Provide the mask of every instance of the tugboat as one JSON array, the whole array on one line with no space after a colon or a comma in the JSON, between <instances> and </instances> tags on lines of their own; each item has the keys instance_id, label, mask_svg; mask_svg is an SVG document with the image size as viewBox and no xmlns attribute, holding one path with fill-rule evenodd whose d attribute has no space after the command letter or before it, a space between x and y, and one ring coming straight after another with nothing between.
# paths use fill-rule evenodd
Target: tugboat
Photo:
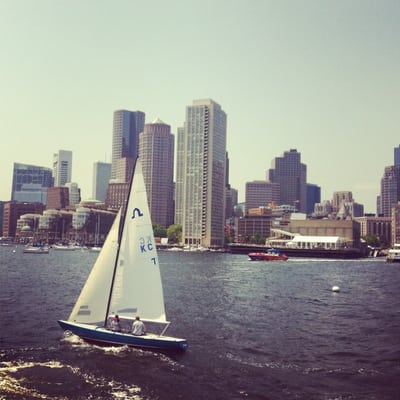
<instances>
[{"instance_id":1,"label":"tugboat","mask_svg":"<svg viewBox=\"0 0 400 400\"><path fill-rule=\"evenodd\" d=\"M288 260L288 256L280 251L280 250L272 248L271 248L264 252L257 252L249 253L248 255L251 261L284 261Z\"/></svg>"}]
</instances>

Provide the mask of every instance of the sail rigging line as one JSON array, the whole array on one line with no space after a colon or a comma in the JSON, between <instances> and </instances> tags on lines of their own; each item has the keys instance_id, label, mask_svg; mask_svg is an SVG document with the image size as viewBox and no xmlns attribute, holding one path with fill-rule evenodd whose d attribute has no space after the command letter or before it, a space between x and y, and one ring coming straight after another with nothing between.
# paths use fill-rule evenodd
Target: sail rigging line
<instances>
[{"instance_id":1,"label":"sail rigging line","mask_svg":"<svg viewBox=\"0 0 400 400\"><path fill-rule=\"evenodd\" d=\"M127 207L128 207L131 194L131 189L133 184L134 174L135 176L136 165L138 157L135 160L135 161L130 181L128 192L126 199L124 212L121 212L120 219L118 237L118 243L113 272L109 294L104 322L104 327L106 327L111 303L115 278L118 265L120 251L121 245L121 241L126 219Z\"/></svg>"}]
</instances>

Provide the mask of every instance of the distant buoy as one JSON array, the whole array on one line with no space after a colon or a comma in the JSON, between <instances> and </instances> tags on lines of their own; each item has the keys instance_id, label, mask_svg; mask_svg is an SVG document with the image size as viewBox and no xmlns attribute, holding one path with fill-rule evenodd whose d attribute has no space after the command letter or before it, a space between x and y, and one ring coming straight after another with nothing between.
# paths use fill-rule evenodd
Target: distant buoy
<instances>
[{"instance_id":1,"label":"distant buoy","mask_svg":"<svg viewBox=\"0 0 400 400\"><path fill-rule=\"evenodd\" d=\"M338 286L333 286L332 289L333 292L339 292L340 291L340 287Z\"/></svg>"}]
</instances>

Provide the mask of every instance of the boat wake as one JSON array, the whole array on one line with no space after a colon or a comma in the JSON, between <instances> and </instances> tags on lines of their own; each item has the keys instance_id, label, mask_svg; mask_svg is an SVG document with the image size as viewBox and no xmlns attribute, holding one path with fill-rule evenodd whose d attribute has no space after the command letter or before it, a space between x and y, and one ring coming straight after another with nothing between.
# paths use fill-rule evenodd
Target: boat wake
<instances>
[{"instance_id":1,"label":"boat wake","mask_svg":"<svg viewBox=\"0 0 400 400\"><path fill-rule=\"evenodd\" d=\"M57 400L89 398L100 398L141 400L141 390L138 386L130 385L113 380L109 380L105 377L98 377L82 371L77 367L63 364L57 361L37 362L26 362L14 361L0 363L0 399L22 398L20 399L48 399ZM78 394L76 388L79 388Z\"/></svg>"}]
</instances>

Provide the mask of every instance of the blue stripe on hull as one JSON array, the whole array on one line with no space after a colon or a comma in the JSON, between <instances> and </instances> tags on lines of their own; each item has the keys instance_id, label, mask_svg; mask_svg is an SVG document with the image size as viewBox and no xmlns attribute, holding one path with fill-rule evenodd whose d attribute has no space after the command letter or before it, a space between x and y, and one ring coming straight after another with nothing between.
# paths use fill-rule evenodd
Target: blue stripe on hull
<instances>
[{"instance_id":1,"label":"blue stripe on hull","mask_svg":"<svg viewBox=\"0 0 400 400\"><path fill-rule=\"evenodd\" d=\"M62 329L70 331L84 340L98 344L116 346L114 345L121 346L126 345L135 347L155 349L166 350L186 350L188 346L187 341L184 339L162 336L152 335L136 336L129 334L114 332L101 327L97 327L93 325L72 323L71 322L59 320L58 322Z\"/></svg>"}]
</instances>

